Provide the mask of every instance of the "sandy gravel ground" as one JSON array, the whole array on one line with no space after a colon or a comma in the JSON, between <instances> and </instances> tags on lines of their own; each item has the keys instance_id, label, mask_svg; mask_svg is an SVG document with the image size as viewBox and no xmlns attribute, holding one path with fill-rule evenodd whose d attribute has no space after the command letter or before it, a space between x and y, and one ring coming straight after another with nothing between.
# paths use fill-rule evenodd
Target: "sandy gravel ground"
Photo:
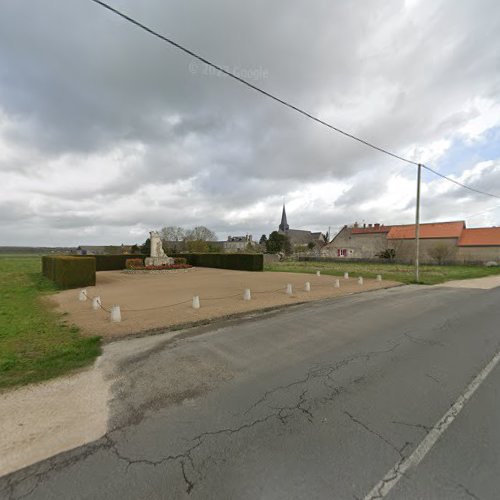
<instances>
[{"instance_id":1,"label":"sandy gravel ground","mask_svg":"<svg viewBox=\"0 0 500 500\"><path fill-rule=\"evenodd\" d=\"M78 325L84 333L101 335L108 340L136 333L182 325L290 304L311 301L399 285L399 283L387 281L365 280L363 285L359 285L357 278L340 279L340 288L334 288L335 276L274 272L253 272L200 268L193 268L188 270L153 273L130 273L122 271L98 272L96 286L87 288L88 297L101 296L103 308L110 309L113 304L120 305L122 318L121 323L112 323L108 312L103 310L93 311L91 299L81 303L78 299L79 290L67 290L51 296L59 311L66 313L68 322ZM198 310L192 308L193 295L199 295L201 306ZM243 300L244 288L250 288L252 296L250 301ZM288 283L293 285L293 295L289 296L284 292ZM310 281L311 291L306 293L303 286Z\"/></svg>"},{"instance_id":2,"label":"sandy gravel ground","mask_svg":"<svg viewBox=\"0 0 500 500\"><path fill-rule=\"evenodd\" d=\"M0 393L0 476L54 455L100 438L106 433L108 420L109 383L105 380L98 359L93 367L70 376L27 386L7 392Z\"/></svg>"},{"instance_id":3,"label":"sandy gravel ground","mask_svg":"<svg viewBox=\"0 0 500 500\"><path fill-rule=\"evenodd\" d=\"M490 289L495 288L500 286L500 276L489 276L487 277L479 278L463 280L459 280L446 282L441 285L442 286L457 288L469 288L486 289Z\"/></svg>"}]
</instances>

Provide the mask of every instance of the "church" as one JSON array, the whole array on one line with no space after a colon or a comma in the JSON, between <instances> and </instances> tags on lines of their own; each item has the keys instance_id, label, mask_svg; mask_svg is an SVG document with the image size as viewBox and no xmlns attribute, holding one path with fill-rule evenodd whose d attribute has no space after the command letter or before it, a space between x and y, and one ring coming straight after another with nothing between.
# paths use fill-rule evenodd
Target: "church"
<instances>
[{"instance_id":1,"label":"church","mask_svg":"<svg viewBox=\"0 0 500 500\"><path fill-rule=\"evenodd\" d=\"M322 246L326 243L324 234L320 232L313 232L305 230L290 229L287 219L285 205L283 204L282 214L281 221L278 232L285 235L289 238L292 247L298 246L307 245L311 242L318 246Z\"/></svg>"}]
</instances>

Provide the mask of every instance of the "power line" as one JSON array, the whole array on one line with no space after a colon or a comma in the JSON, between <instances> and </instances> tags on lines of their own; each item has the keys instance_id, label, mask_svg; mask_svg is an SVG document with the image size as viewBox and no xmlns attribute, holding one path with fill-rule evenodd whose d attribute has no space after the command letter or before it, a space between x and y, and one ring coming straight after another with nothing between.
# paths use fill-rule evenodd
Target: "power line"
<instances>
[{"instance_id":1,"label":"power line","mask_svg":"<svg viewBox=\"0 0 500 500\"><path fill-rule=\"evenodd\" d=\"M493 207L480 212L476 212L476 213L465 216L464 218L469 219L467 218L472 218L477 216L482 215L491 211L492 211L496 210L500 208L500 205L497 205Z\"/></svg>"},{"instance_id":2,"label":"power line","mask_svg":"<svg viewBox=\"0 0 500 500\"><path fill-rule=\"evenodd\" d=\"M191 50L176 42L157 32L138 21L100 0L91 0L156 37L164 41L222 73L257 92L262 94L279 103L333 130L365 145L409 164L418 165L418 163L398 155L383 148L375 145L367 141L334 126L298 107L262 89L231 72L201 56Z\"/></svg>"},{"instance_id":3,"label":"power line","mask_svg":"<svg viewBox=\"0 0 500 500\"><path fill-rule=\"evenodd\" d=\"M156 31L106 3L101 0L90 0L145 31L211 67L255 91L275 101L332 130L380 152L404 162L419 167L419 163L399 155L365 140L341 129L284 100L271 93L266 91L218 65L189 49ZM500 199L500 196L485 192L460 183L422 164L422 167L445 179L462 187L468 189L477 193Z\"/></svg>"},{"instance_id":4,"label":"power line","mask_svg":"<svg viewBox=\"0 0 500 500\"><path fill-rule=\"evenodd\" d=\"M481 194L495 198L500 199L500 196L480 190L477 189L459 182L438 172L435 170L423 164L422 163L422 167L438 176L447 180L461 187L477 193Z\"/></svg>"}]
</instances>

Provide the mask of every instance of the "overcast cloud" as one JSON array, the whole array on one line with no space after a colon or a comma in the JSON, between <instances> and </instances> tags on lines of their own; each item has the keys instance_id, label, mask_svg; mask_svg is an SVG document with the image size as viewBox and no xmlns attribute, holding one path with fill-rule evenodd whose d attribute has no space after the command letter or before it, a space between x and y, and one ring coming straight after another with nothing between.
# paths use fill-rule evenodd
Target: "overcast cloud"
<instances>
[{"instance_id":1,"label":"overcast cloud","mask_svg":"<svg viewBox=\"0 0 500 500\"><path fill-rule=\"evenodd\" d=\"M324 231L354 222L409 223L414 218L415 169L339 135L216 73L87 0L2 0L0 14L0 245L60 245L141 243L150 229L171 225L207 225L223 240L229 235L251 233L257 239L277 228L285 199L290 227ZM331 1L233 1L109 0L115 7L267 90L348 131L412 159L426 162L436 169L474 187L500 195L500 4L496 0L351 2ZM426 173L422 193L423 221L466 219L468 227L500 224L500 200L477 195Z\"/></svg>"}]
</instances>

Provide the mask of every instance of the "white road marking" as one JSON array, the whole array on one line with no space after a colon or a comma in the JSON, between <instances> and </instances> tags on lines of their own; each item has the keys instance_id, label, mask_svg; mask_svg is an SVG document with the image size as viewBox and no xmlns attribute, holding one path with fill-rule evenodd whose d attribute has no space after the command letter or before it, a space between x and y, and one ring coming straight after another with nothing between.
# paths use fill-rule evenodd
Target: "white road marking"
<instances>
[{"instance_id":1,"label":"white road marking","mask_svg":"<svg viewBox=\"0 0 500 500\"><path fill-rule=\"evenodd\" d=\"M484 367L450 408L434 426L416 448L411 455L396 464L385 476L364 498L364 500L372 500L384 498L399 481L408 470L418 465L432 448L440 437L452 423L481 384L484 381L500 360L500 351L498 351L488 364Z\"/></svg>"}]
</instances>

